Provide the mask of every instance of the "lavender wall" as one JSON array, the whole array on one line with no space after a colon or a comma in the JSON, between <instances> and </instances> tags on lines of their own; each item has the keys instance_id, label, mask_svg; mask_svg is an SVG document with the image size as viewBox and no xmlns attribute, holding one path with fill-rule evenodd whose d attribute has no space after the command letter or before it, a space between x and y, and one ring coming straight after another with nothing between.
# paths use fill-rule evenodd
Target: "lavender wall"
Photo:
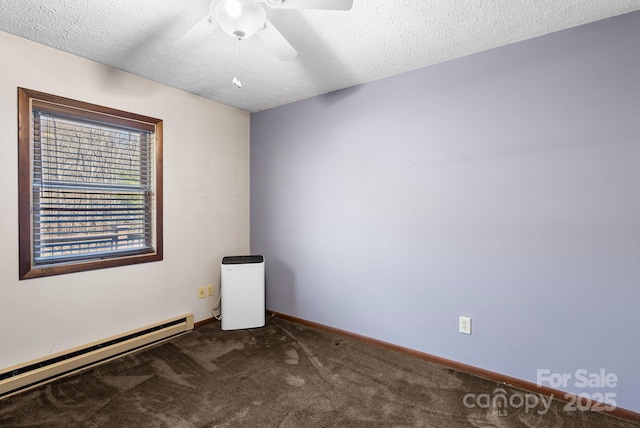
<instances>
[{"instance_id":1,"label":"lavender wall","mask_svg":"<svg viewBox=\"0 0 640 428\"><path fill-rule=\"evenodd\" d=\"M571 380L559 389L576 393L610 392L620 406L640 413L640 349L638 343L640 283L640 12L613 18L254 114L251 118L251 250L267 259L267 304L270 309L536 383L538 368L573 375ZM575 384L576 369L596 373L602 368L618 376L616 388L584 389ZM472 336L457 333L459 314L473 317Z\"/></svg>"}]
</instances>

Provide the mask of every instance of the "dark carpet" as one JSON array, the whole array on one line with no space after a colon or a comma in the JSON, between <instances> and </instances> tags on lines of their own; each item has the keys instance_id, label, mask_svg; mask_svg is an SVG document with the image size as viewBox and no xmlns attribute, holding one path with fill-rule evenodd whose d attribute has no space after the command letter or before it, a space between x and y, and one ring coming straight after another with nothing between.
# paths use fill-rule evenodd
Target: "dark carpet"
<instances>
[{"instance_id":1,"label":"dark carpet","mask_svg":"<svg viewBox=\"0 0 640 428\"><path fill-rule=\"evenodd\" d=\"M504 386L422 360L276 318L269 318L265 328L222 332L218 322L204 325L192 332L165 343L0 401L0 427L167 427L171 428L214 427L568 427L628 428L640 425L601 413L589 411L564 411L565 403Z\"/></svg>"}]
</instances>

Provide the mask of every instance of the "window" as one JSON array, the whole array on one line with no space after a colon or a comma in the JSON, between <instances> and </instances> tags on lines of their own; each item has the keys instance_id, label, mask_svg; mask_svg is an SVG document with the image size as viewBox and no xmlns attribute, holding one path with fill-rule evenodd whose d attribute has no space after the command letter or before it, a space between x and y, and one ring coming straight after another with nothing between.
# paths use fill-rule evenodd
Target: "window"
<instances>
[{"instance_id":1,"label":"window","mask_svg":"<svg viewBox=\"0 0 640 428\"><path fill-rule=\"evenodd\" d=\"M18 88L19 146L19 279L31 278L162 260L162 120L147 117L30 90Z\"/></svg>"}]
</instances>

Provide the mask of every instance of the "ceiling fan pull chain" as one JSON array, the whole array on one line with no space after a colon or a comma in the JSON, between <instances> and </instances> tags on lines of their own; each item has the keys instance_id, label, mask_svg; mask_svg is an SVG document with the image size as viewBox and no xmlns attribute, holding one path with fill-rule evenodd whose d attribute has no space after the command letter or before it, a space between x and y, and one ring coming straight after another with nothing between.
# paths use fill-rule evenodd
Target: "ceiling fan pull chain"
<instances>
[{"instance_id":1,"label":"ceiling fan pull chain","mask_svg":"<svg viewBox=\"0 0 640 428\"><path fill-rule=\"evenodd\" d=\"M239 69L240 61L240 54L239 50L241 38L236 38L235 41L236 58L235 65L237 71ZM242 82L238 79L237 74L238 73L233 73L235 74L233 79L232 82L237 88L242 88Z\"/></svg>"}]
</instances>

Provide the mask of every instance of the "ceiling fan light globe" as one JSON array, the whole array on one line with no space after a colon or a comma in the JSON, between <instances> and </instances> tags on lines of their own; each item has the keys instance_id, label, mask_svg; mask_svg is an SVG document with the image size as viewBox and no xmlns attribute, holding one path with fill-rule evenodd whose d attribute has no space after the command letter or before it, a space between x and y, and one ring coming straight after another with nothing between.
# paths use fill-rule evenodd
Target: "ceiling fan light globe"
<instances>
[{"instance_id":1,"label":"ceiling fan light globe","mask_svg":"<svg viewBox=\"0 0 640 428\"><path fill-rule=\"evenodd\" d=\"M215 20L225 32L235 38L240 39L250 37L265 25L266 18L266 14L262 6L261 6L253 0L222 0L216 5L215 12Z\"/></svg>"}]
</instances>

